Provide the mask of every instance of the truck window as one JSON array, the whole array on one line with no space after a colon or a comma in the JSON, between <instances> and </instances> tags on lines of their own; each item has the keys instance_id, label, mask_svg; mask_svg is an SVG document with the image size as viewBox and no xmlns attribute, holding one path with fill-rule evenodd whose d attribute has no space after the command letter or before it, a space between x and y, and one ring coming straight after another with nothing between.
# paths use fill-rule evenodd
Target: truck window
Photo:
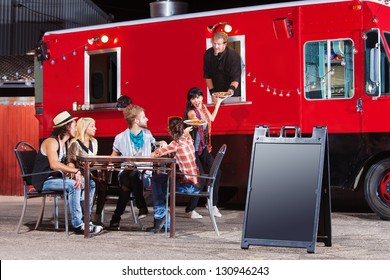
<instances>
[{"instance_id":1,"label":"truck window","mask_svg":"<svg viewBox=\"0 0 390 280\"><path fill-rule=\"evenodd\" d=\"M241 80L239 85L241 92L240 96L231 97L226 99L223 103L230 103L245 102L246 100L246 95L245 76L246 78L245 69L245 37L244 35L240 35L238 36L229 36L227 46L235 50L241 57ZM209 37L206 41L206 49L212 47L211 40ZM207 98L207 103L210 104L212 103L212 99L210 94L208 91Z\"/></svg>"},{"instance_id":2,"label":"truck window","mask_svg":"<svg viewBox=\"0 0 390 280\"><path fill-rule=\"evenodd\" d=\"M311 42L306 42L304 49L304 60L305 94L305 98L309 100L350 98L353 96L354 82L353 78L354 60L354 49L353 42L349 39L340 39L338 40L330 40Z\"/></svg>"},{"instance_id":3,"label":"truck window","mask_svg":"<svg viewBox=\"0 0 390 280\"><path fill-rule=\"evenodd\" d=\"M85 104L92 104L115 103L120 95L120 73L119 69L120 59L120 48L113 49L86 52L85 57Z\"/></svg>"},{"instance_id":4,"label":"truck window","mask_svg":"<svg viewBox=\"0 0 390 280\"><path fill-rule=\"evenodd\" d=\"M386 52L386 48L390 42L390 33L384 33L384 35L387 45L385 46L381 40L379 30L373 29L367 32L366 32L364 36L365 40L365 84L366 94L371 96L390 95L390 77L389 58Z\"/></svg>"}]
</instances>

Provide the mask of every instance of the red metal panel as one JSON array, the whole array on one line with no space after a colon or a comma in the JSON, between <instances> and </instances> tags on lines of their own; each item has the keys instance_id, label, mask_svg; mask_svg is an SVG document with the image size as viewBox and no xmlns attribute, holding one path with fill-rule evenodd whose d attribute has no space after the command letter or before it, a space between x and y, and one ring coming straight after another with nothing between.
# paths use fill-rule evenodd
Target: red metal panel
<instances>
[{"instance_id":1,"label":"red metal panel","mask_svg":"<svg viewBox=\"0 0 390 280\"><path fill-rule=\"evenodd\" d=\"M17 142L24 141L31 143L34 147L38 147L39 139L38 122L34 115L35 111L34 107L31 103L19 105L15 105L12 101L11 104L0 105L0 125L3 132L0 136L0 195L14 195L18 196L23 195L23 187L22 180L20 176L20 170L15 157L13 150Z\"/></svg>"}]
</instances>

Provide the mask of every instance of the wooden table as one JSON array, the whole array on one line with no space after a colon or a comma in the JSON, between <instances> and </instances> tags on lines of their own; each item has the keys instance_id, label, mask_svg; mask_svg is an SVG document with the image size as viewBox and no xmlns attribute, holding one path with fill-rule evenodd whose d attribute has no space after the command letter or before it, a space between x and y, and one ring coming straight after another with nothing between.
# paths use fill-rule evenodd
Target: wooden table
<instances>
[{"instance_id":1,"label":"wooden table","mask_svg":"<svg viewBox=\"0 0 390 280\"><path fill-rule=\"evenodd\" d=\"M170 232L170 237L175 237L175 194L176 160L173 158L160 157L162 158L146 157L135 157L113 156L77 156L77 159L80 163L80 167L84 169L84 178L85 182L84 191L84 223L89 226L90 218L89 200L90 186L90 172L94 170L120 170L124 169L131 170L152 170L161 169L162 166L166 166L167 170L169 170L170 178ZM84 230L84 237L89 239L90 235L89 230Z\"/></svg>"}]
</instances>

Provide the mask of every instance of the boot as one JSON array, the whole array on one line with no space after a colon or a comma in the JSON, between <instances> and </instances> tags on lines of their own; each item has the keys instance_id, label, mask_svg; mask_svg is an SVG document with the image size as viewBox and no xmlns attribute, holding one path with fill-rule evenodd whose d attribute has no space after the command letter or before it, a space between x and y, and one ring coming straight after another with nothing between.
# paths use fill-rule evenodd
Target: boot
<instances>
[{"instance_id":1,"label":"boot","mask_svg":"<svg viewBox=\"0 0 390 280\"><path fill-rule=\"evenodd\" d=\"M160 232L163 227L165 223L165 217L164 217L160 219L154 219L154 226L152 227L147 228L146 231L156 233Z\"/></svg>"}]
</instances>

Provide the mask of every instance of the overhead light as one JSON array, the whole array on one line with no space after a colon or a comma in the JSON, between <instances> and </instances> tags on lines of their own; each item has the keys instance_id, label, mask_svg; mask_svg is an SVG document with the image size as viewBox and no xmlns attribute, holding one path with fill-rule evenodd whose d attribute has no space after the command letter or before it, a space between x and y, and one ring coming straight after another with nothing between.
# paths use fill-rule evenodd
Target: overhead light
<instances>
[{"instance_id":1,"label":"overhead light","mask_svg":"<svg viewBox=\"0 0 390 280\"><path fill-rule=\"evenodd\" d=\"M88 41L88 44L93 45L93 43L99 40L99 37L92 37L94 38L90 38L86 41Z\"/></svg>"},{"instance_id":2,"label":"overhead light","mask_svg":"<svg viewBox=\"0 0 390 280\"><path fill-rule=\"evenodd\" d=\"M220 22L218 23L207 27L207 28L210 33L213 33L218 31L222 31L228 33L230 33L232 31L232 27L229 22Z\"/></svg>"},{"instance_id":3,"label":"overhead light","mask_svg":"<svg viewBox=\"0 0 390 280\"><path fill-rule=\"evenodd\" d=\"M109 39L110 38L106 35L102 35L101 38L101 42L103 43L107 43Z\"/></svg>"},{"instance_id":4,"label":"overhead light","mask_svg":"<svg viewBox=\"0 0 390 280\"><path fill-rule=\"evenodd\" d=\"M100 35L102 36L98 36L90 38L86 41L88 41L88 44L92 45L96 42L99 46L100 43L107 43L109 41L109 37L106 35Z\"/></svg>"}]
</instances>

